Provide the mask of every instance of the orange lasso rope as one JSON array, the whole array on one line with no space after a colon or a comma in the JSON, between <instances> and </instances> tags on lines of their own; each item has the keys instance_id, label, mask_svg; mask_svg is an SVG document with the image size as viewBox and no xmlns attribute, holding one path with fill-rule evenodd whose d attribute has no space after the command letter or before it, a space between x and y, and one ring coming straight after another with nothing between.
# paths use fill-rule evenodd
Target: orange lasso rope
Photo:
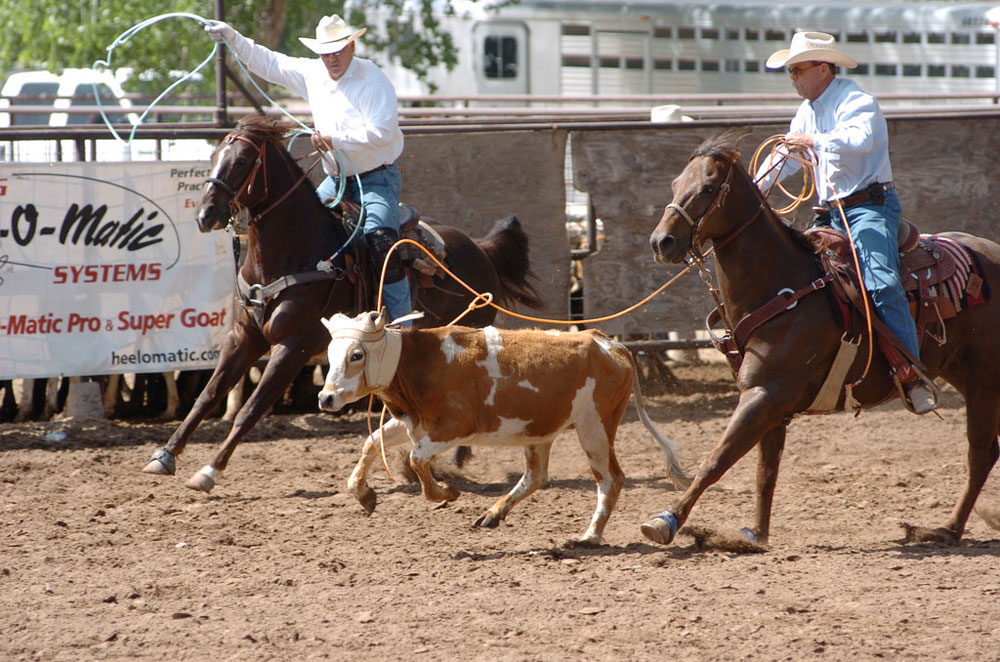
<instances>
[{"instance_id":1,"label":"orange lasso rope","mask_svg":"<svg viewBox=\"0 0 1000 662\"><path fill-rule=\"evenodd\" d=\"M751 163L751 172L757 173L759 160L764 150L770 148L767 161L772 164L769 173L777 166L778 170L772 183L764 193L764 198L768 197L775 186L791 199L790 203L783 208L774 210L777 214L785 215L795 210L805 201L811 198L815 190L815 179L812 168L818 167L818 157L812 149L808 149L800 155L783 148L786 144L784 135L775 135L765 140L756 150ZM853 389L864 380L870 369L873 360L874 348L874 337L872 325L872 314L869 297L863 283L863 278L858 251L845 213L834 186L831 181L830 187L834 196L833 203L842 221L850 246L855 269L862 284L864 311L868 334L868 353L865 368L859 378L848 386ZM793 195L784 188L779 180L786 158L796 160L808 168L803 167L803 186L798 195ZM780 157L778 164L774 163L776 155Z\"/></svg>"}]
</instances>

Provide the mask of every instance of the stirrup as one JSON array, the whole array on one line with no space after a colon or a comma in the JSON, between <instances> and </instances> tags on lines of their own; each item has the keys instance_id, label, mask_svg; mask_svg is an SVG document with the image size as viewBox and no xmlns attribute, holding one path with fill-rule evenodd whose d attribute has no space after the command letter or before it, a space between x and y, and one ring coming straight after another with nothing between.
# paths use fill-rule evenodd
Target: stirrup
<instances>
[{"instance_id":1,"label":"stirrup","mask_svg":"<svg viewBox=\"0 0 1000 662\"><path fill-rule=\"evenodd\" d=\"M922 415L930 412L937 408L938 400L936 390L931 388L921 380L916 380L904 385L904 403L907 409L915 414Z\"/></svg>"}]
</instances>

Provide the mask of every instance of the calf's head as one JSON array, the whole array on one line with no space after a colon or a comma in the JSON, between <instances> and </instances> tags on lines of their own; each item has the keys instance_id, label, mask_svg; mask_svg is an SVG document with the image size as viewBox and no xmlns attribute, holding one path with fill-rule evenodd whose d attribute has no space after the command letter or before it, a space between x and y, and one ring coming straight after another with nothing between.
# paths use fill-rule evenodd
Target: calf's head
<instances>
[{"instance_id":1,"label":"calf's head","mask_svg":"<svg viewBox=\"0 0 1000 662\"><path fill-rule=\"evenodd\" d=\"M332 336L328 351L329 369L325 383L318 397L319 408L328 411L336 411L368 394L382 390L390 384L397 368L401 352L401 330L394 328L386 328L386 310L379 312L365 312L353 318L339 313L321 320Z\"/></svg>"}]
</instances>

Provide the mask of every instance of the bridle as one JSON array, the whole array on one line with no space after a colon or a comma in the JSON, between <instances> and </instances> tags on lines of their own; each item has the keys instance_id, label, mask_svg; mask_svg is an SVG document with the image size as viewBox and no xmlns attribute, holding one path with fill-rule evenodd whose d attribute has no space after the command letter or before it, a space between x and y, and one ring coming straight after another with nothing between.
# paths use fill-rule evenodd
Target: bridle
<instances>
[{"instance_id":1,"label":"bridle","mask_svg":"<svg viewBox=\"0 0 1000 662\"><path fill-rule=\"evenodd\" d=\"M706 219L715 211L722 208L725 203L726 197L732 188L731 181L737 165L734 161L728 159L730 167L728 173L708 208L696 219L692 218L691 214L680 205L672 202L666 205L665 209L671 209L677 212L689 226L692 234L689 250L690 258L700 264L704 259L704 255L701 251L701 245L703 241L699 234ZM736 237L758 217L764 209L763 200L752 216L726 235L713 239L713 247L718 248L724 245Z\"/></svg>"},{"instance_id":2,"label":"bridle","mask_svg":"<svg viewBox=\"0 0 1000 662\"><path fill-rule=\"evenodd\" d=\"M706 219L715 211L722 208L725 203L726 197L732 188L731 181L737 166L735 160L727 159L730 166L728 173L708 208L695 220L681 205L671 202L665 208L675 210L688 224L692 234L686 262L689 266L693 263L698 269L700 276L707 287L715 305L715 313L725 326L728 335L732 337L733 331L724 312L724 306L720 297L720 293L714 286L711 273L704 263L705 256L701 250L702 238L698 235ZM713 239L713 250L718 249L734 239L755 220L759 217L766 205L762 198L757 210L744 222L727 234Z\"/></svg>"},{"instance_id":3,"label":"bridle","mask_svg":"<svg viewBox=\"0 0 1000 662\"><path fill-rule=\"evenodd\" d=\"M237 211L239 207L248 207L252 204L249 200L251 194L254 190L257 177L266 162L266 146L263 141L259 145L247 137L231 133L224 138L224 144L231 145L238 141L248 144L256 153L252 168L238 188L235 188L222 179L212 176L206 178L205 182L216 185L231 196L230 207ZM265 167L263 179L263 194L260 199L262 201L268 197L268 191L267 172Z\"/></svg>"},{"instance_id":4,"label":"bridle","mask_svg":"<svg viewBox=\"0 0 1000 662\"><path fill-rule=\"evenodd\" d=\"M260 204L267 200L270 194L266 164L267 154L267 142L262 140L259 145L248 137L231 133L224 138L224 142L230 145L238 141L243 142L251 146L256 153L253 165L243 182L237 189L221 179L213 176L206 177L205 183L217 185L225 192L230 195L230 208L234 215L239 213L241 207L250 209L255 205ZM252 215L248 223L254 224L277 207L289 197L308 177L313 168L320 162L318 158L310 167L304 170L302 175L284 194L262 211ZM262 191L257 200L252 202L251 197L257 189ZM263 178L262 185L257 188L257 177L263 171Z\"/></svg>"}]
</instances>

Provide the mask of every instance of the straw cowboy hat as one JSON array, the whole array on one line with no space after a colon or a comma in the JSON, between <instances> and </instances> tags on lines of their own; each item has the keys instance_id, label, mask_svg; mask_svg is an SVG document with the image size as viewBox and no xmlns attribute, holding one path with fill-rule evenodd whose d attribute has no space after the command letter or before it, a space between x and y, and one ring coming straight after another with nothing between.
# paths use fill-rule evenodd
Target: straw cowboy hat
<instances>
[{"instance_id":1,"label":"straw cowboy hat","mask_svg":"<svg viewBox=\"0 0 1000 662\"><path fill-rule=\"evenodd\" d=\"M773 69L781 68L787 65L809 61L827 62L849 68L854 68L858 65L854 59L836 50L834 37L830 34L819 32L796 32L792 37L790 48L777 51L770 56L766 62L766 67Z\"/></svg>"},{"instance_id":2,"label":"straw cowboy hat","mask_svg":"<svg viewBox=\"0 0 1000 662\"><path fill-rule=\"evenodd\" d=\"M316 29L316 38L299 37L300 41L308 48L318 55L325 55L339 52L366 32L366 27L357 30L347 25L345 21L337 15L323 17L319 22Z\"/></svg>"}]
</instances>

